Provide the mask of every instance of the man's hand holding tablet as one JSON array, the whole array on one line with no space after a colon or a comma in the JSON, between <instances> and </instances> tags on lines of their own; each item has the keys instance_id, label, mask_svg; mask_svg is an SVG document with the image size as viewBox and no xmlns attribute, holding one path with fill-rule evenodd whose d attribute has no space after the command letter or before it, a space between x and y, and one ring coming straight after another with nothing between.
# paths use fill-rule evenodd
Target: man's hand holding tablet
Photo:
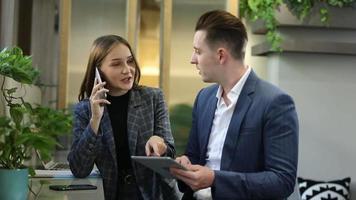
<instances>
[{"instance_id":1,"label":"man's hand holding tablet","mask_svg":"<svg viewBox=\"0 0 356 200\"><path fill-rule=\"evenodd\" d=\"M193 191L195 191L209 187L213 184L215 177L215 172L209 168L205 166L197 165L192 165L188 157L183 155L183 156L177 158L176 161L184 166L187 170L182 170L178 168L172 167L170 169L170 173L176 178L184 182L191 187Z\"/></svg>"}]
</instances>

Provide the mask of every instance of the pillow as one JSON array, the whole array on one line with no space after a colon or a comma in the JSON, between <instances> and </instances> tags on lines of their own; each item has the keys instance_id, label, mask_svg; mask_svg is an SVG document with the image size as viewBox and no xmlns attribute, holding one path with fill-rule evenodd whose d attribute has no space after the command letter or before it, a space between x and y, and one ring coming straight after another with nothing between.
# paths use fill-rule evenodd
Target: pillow
<instances>
[{"instance_id":1,"label":"pillow","mask_svg":"<svg viewBox=\"0 0 356 200\"><path fill-rule=\"evenodd\" d=\"M324 181L319 181L298 177L298 181L299 189L301 197L302 200L346 200L350 199L350 191L349 193L351 178L349 177L345 178L341 180L335 180L326 182Z\"/></svg>"}]
</instances>

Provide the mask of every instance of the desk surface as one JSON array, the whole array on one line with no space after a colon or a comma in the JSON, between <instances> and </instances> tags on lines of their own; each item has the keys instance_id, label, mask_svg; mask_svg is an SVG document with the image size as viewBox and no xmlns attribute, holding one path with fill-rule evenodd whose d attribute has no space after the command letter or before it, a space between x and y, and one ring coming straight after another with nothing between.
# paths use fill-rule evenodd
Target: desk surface
<instances>
[{"instance_id":1,"label":"desk surface","mask_svg":"<svg viewBox=\"0 0 356 200\"><path fill-rule=\"evenodd\" d=\"M29 192L29 200L75 200L89 200L93 199L98 200L104 199L104 196L102 180L101 178L87 178L83 179L71 178L32 178L28 180L32 190L32 191L38 195L36 199L32 192ZM86 190L64 191L55 191L49 189L49 185L64 185L66 184L91 184L97 186L97 190Z\"/></svg>"}]
</instances>

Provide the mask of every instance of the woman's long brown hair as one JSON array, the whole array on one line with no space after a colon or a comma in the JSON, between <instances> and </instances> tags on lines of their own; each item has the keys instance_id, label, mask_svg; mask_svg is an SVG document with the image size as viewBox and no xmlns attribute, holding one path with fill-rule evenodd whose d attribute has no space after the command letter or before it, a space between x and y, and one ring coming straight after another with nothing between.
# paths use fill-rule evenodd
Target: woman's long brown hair
<instances>
[{"instance_id":1,"label":"woman's long brown hair","mask_svg":"<svg viewBox=\"0 0 356 200\"><path fill-rule=\"evenodd\" d=\"M133 88L137 88L138 86L141 74L137 60L132 51L131 47L127 41L123 38L119 36L115 35L106 35L100 37L95 40L90 51L90 54L84 79L81 85L80 92L78 96L78 100L80 101L90 96L94 84L95 72L95 67L100 67L105 57L106 57L113 47L119 44L123 44L128 47L133 57L135 64L135 71ZM104 79L105 81L105 77L101 77Z\"/></svg>"}]
</instances>

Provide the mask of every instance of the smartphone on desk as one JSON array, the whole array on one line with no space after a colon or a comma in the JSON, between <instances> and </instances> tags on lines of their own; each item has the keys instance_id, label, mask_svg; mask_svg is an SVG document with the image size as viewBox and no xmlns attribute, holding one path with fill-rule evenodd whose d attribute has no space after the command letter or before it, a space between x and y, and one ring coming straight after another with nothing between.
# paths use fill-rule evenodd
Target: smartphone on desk
<instances>
[{"instance_id":1,"label":"smartphone on desk","mask_svg":"<svg viewBox=\"0 0 356 200\"><path fill-rule=\"evenodd\" d=\"M97 188L98 187L93 185L87 184L72 184L68 185L51 185L50 184L49 189L58 191L62 191L77 190L96 190Z\"/></svg>"},{"instance_id":2,"label":"smartphone on desk","mask_svg":"<svg viewBox=\"0 0 356 200\"><path fill-rule=\"evenodd\" d=\"M95 76L98 81L98 83L102 83L102 79L100 75L99 69L96 67L95 70ZM106 98L107 97L106 92L105 92L103 97L101 98Z\"/></svg>"}]
</instances>

